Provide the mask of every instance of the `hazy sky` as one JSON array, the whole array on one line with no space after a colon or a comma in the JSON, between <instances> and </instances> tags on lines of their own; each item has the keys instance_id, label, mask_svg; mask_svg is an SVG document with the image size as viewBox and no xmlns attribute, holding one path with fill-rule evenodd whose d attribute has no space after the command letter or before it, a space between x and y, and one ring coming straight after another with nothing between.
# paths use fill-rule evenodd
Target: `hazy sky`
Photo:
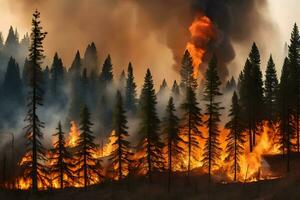
<instances>
[{"instance_id":1,"label":"hazy sky","mask_svg":"<svg viewBox=\"0 0 300 200\"><path fill-rule=\"evenodd\" d=\"M294 23L296 22L300 25L300 13L298 9L300 4L299 0L269 0L269 11L272 19L275 25L277 26L281 36L277 41L270 41L270 53L274 54L276 58L275 59L278 63L277 67L279 70L282 60L280 56L283 51L284 42L289 40L291 30ZM8 3L12 0L0 0L0 28L5 38L9 27L11 25L18 28L20 35L22 35L29 30L30 26L30 22L31 16L29 11L27 15L20 15L19 12L23 8L13 7ZM148 44L155 44L156 47L160 47L160 49L166 57L163 59L157 59L157 62L153 61L155 57L159 57L162 53L157 52L153 52L151 57L147 58L149 59L145 61L146 64L151 63L151 65L155 65L162 62L164 60L165 62L161 65L172 65L171 52L167 48L161 47L159 42L157 39L149 37L147 40L149 40ZM65 58L66 66L70 65L70 63L73 57L73 53L75 54L76 49L67 50L72 52L72 56L67 57ZM237 59L245 60L245 56L247 52L237 52ZM261 59L263 59L263 65L265 65L267 55ZM84 49L84 45L78 47L82 52ZM48 59L52 59L52 52L51 52ZM231 73L237 76L237 71ZM84 40L83 44L87 44L88 41ZM61 48L68 48L68 45L66 45ZM51 32L51 28L48 27L48 31ZM52 13L45 13L46 16ZM276 44L276 46L272 46L272 43ZM162 69L158 68L158 72ZM282 44L279 47L278 44ZM174 73L171 70L170 73ZM161 75L163 73L157 73ZM42 15L43 18L43 12Z\"/></svg>"}]
</instances>

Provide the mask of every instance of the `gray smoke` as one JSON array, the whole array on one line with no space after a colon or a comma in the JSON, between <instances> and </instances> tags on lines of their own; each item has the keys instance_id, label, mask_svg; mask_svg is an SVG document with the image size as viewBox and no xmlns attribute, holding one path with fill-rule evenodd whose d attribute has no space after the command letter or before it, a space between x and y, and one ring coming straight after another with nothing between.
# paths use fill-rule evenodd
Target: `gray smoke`
<instances>
[{"instance_id":1,"label":"gray smoke","mask_svg":"<svg viewBox=\"0 0 300 200\"><path fill-rule=\"evenodd\" d=\"M221 65L220 71L224 80L228 74L227 66L235 57L235 52L232 43L239 43L250 49L249 42L255 40L264 48L264 36L268 29L273 32L274 28L265 11L267 7L267 0L150 0L91 0L87 1L75 0L52 0L45 1L29 0L25 1L11 0L10 5L15 9L15 13L29 26L31 14L36 7L41 11L43 23L49 33L46 43L47 55L53 55L55 51L59 52L68 67L77 49L83 50L90 41L95 41L102 60L109 52L112 56L114 67L117 74L124 69L129 61L133 62L139 85L142 82L146 67L151 67L156 82L161 82L164 77L171 83L172 79L178 78L178 70L182 55L190 38L190 34L188 28L196 16L202 13L211 18L218 30L218 39L209 43L207 49L206 62L210 57L212 53L216 53L219 58ZM165 73L160 73L163 68Z\"/></svg>"}]
</instances>

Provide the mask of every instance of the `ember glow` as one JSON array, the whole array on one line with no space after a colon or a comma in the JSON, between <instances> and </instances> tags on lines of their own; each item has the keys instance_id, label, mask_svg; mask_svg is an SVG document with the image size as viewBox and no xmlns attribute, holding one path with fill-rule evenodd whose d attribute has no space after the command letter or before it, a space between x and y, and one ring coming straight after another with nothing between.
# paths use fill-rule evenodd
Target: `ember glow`
<instances>
[{"instance_id":1,"label":"ember glow","mask_svg":"<svg viewBox=\"0 0 300 200\"><path fill-rule=\"evenodd\" d=\"M206 16L199 16L194 19L194 20L190 26L189 29L191 36L191 40L187 43L186 48L190 53L193 59L194 73L194 77L197 78L203 78L203 74L199 74L199 69L201 65L203 62L207 47L207 46L211 40L212 41L216 36L216 31L214 27L213 22Z\"/></svg>"}]
</instances>

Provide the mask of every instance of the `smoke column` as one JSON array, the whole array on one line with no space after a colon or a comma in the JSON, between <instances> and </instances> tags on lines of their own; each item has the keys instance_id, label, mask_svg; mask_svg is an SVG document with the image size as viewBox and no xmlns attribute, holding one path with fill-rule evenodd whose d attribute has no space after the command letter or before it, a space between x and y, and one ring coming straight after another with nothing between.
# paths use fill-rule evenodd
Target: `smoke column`
<instances>
[{"instance_id":1,"label":"smoke column","mask_svg":"<svg viewBox=\"0 0 300 200\"><path fill-rule=\"evenodd\" d=\"M228 66L235 57L233 44L237 43L248 50L252 41L257 41L260 48L264 51L264 41L271 38L266 39L266 32L276 30L267 15L267 0L163 0L91 0L87 1L75 0L25 0L11 0L7 2L10 8L22 21L29 30L31 14L35 8L41 10L44 27L49 33L46 43L46 47L49 61L56 50L63 58L66 66L70 65L77 49L83 51L89 42L95 41L102 62L109 52L112 56L114 67L117 74L126 67L129 61L133 62L138 83L141 84L146 68L151 67L156 81L161 81L166 75L169 82L178 77L178 70L182 55L190 38L189 27L197 15L201 14L210 17L218 31L218 38L207 45L207 55L205 62L209 59L211 53L216 53L222 66L220 71L224 80L228 74Z\"/></svg>"}]
</instances>

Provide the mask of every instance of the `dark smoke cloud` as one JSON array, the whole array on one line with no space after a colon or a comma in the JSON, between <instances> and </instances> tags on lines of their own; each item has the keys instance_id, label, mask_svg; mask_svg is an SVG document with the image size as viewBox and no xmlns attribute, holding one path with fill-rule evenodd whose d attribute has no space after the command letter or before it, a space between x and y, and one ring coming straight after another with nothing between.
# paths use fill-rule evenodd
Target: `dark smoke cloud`
<instances>
[{"instance_id":1,"label":"dark smoke cloud","mask_svg":"<svg viewBox=\"0 0 300 200\"><path fill-rule=\"evenodd\" d=\"M213 21L218 30L218 39L210 43L207 47L209 51L206 58L208 60L212 52L216 53L222 66L221 71L223 79L228 75L227 65L234 59L235 55L232 42L244 44L249 48L249 41L253 40L260 41L266 28L274 30L272 23L264 12L267 5L267 0L150 0L91 0L87 1L77 0L22 0L10 0L11 6L16 8L16 14L20 13L28 25L32 12L36 7L41 11L45 27L49 33L46 46L50 55L57 51L61 54L68 67L78 47L82 52L90 41L95 41L101 60L109 53L112 55L114 67L118 73L131 61L135 64L135 70L138 77L138 84L142 82L146 67L151 67L157 81L161 81L165 75L167 79L178 78L177 71L185 47L190 38L188 27L199 13L209 16ZM166 73L161 73L162 68Z\"/></svg>"}]
</instances>

